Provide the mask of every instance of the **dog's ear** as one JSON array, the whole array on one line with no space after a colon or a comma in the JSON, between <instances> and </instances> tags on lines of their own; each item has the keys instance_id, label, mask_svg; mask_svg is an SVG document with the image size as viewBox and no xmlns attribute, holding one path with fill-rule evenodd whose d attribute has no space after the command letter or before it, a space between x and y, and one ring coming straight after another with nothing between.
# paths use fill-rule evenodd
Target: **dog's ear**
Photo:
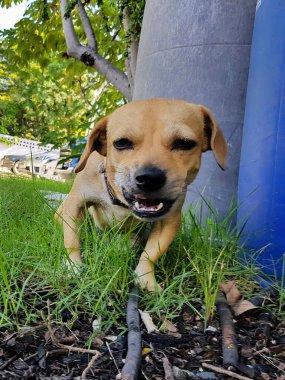
<instances>
[{"instance_id":1,"label":"dog's ear","mask_svg":"<svg viewBox=\"0 0 285 380\"><path fill-rule=\"evenodd\" d=\"M77 173L84 169L85 166L88 158L93 151L98 151L101 155L106 156L107 150L107 146L106 133L108 117L105 117L96 123L90 135L89 135L87 143L83 153L75 169L75 173Z\"/></svg>"},{"instance_id":2,"label":"dog's ear","mask_svg":"<svg viewBox=\"0 0 285 380\"><path fill-rule=\"evenodd\" d=\"M204 119L204 134L202 150L204 152L208 150L212 150L214 154L216 160L221 169L225 171L228 148L227 144L221 130L218 126L216 121L211 113L208 109L203 106L201 106L202 111Z\"/></svg>"}]
</instances>

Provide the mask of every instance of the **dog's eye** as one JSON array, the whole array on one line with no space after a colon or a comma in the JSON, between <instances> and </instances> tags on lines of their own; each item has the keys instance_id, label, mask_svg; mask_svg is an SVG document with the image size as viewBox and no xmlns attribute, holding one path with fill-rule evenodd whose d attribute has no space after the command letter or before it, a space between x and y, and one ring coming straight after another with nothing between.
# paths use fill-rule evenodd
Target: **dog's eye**
<instances>
[{"instance_id":1,"label":"dog's eye","mask_svg":"<svg viewBox=\"0 0 285 380\"><path fill-rule=\"evenodd\" d=\"M122 138L113 142L113 145L115 149L120 150L126 150L133 149L133 142L126 138Z\"/></svg>"},{"instance_id":2,"label":"dog's eye","mask_svg":"<svg viewBox=\"0 0 285 380\"><path fill-rule=\"evenodd\" d=\"M179 139L181 138L174 140L173 144L172 142L171 150L190 150L194 148L197 144L194 140L186 139Z\"/></svg>"}]
</instances>

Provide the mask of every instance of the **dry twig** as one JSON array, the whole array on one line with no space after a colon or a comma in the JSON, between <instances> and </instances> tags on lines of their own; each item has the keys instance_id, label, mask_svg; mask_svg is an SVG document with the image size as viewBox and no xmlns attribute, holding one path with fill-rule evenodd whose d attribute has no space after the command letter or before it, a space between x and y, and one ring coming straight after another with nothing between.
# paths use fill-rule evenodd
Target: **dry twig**
<instances>
[{"instance_id":1,"label":"dry twig","mask_svg":"<svg viewBox=\"0 0 285 380\"><path fill-rule=\"evenodd\" d=\"M50 336L51 339L53 344L57 347L63 349L67 349L68 351L80 353L84 353L91 354L98 357L101 355L99 351L90 349L87 349L79 347L71 346L60 343L54 334L51 324L50 304L50 300L47 301L48 316L47 325Z\"/></svg>"},{"instance_id":2,"label":"dry twig","mask_svg":"<svg viewBox=\"0 0 285 380\"><path fill-rule=\"evenodd\" d=\"M116 367L118 373L119 375L120 371L116 361L112 352L108 343L107 341L106 344L110 355Z\"/></svg>"},{"instance_id":3,"label":"dry twig","mask_svg":"<svg viewBox=\"0 0 285 380\"><path fill-rule=\"evenodd\" d=\"M202 363L202 367L205 368L209 369L218 373L224 374L230 377L231 378L233 378L241 380L251 380L250 378L243 376L240 375L236 373L229 370L206 363Z\"/></svg>"},{"instance_id":4,"label":"dry twig","mask_svg":"<svg viewBox=\"0 0 285 380\"><path fill-rule=\"evenodd\" d=\"M20 355L21 354L17 354L15 355L9 359L3 364L2 365L0 368L1 372L3 370L10 365L13 361L17 360Z\"/></svg>"},{"instance_id":5,"label":"dry twig","mask_svg":"<svg viewBox=\"0 0 285 380\"><path fill-rule=\"evenodd\" d=\"M88 373L91 369L95 363L95 362L99 356L100 355L99 351L98 354L94 355L91 359L87 366L82 373L81 378L81 380L85 380L87 379L87 375Z\"/></svg>"}]
</instances>

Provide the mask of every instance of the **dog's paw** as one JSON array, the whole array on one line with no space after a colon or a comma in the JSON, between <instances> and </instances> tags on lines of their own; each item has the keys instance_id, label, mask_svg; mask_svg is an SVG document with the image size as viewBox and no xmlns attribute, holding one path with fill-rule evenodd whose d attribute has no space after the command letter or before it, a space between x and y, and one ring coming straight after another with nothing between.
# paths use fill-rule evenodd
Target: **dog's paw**
<instances>
[{"instance_id":1,"label":"dog's paw","mask_svg":"<svg viewBox=\"0 0 285 380\"><path fill-rule=\"evenodd\" d=\"M153 270L148 270L150 271L146 272L145 267L142 268L138 265L135 271L136 277L136 281L142 289L145 289L151 292L160 292L162 289L155 279L154 272Z\"/></svg>"},{"instance_id":2,"label":"dog's paw","mask_svg":"<svg viewBox=\"0 0 285 380\"><path fill-rule=\"evenodd\" d=\"M80 273L82 269L82 262L81 258L79 261L78 259L76 260L68 258L67 258L65 259L64 260L64 264L67 269L69 273L69 274L73 274L76 275L80 274Z\"/></svg>"},{"instance_id":3,"label":"dog's paw","mask_svg":"<svg viewBox=\"0 0 285 380\"><path fill-rule=\"evenodd\" d=\"M163 290L161 286L154 280L150 280L150 279L145 280L144 278L138 278L137 281L141 289L145 289L150 292L154 292L158 293L162 291Z\"/></svg>"}]
</instances>

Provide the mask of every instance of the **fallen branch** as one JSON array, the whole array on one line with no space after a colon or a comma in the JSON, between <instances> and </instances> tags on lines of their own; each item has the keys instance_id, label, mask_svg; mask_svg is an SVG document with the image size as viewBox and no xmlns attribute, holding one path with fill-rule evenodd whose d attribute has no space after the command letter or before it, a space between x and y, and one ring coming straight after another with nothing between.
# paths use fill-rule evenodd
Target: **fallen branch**
<instances>
[{"instance_id":1,"label":"fallen branch","mask_svg":"<svg viewBox=\"0 0 285 380\"><path fill-rule=\"evenodd\" d=\"M205 368L209 369L218 373L227 375L228 376L231 378L233 378L241 380L253 380L249 378L238 374L229 370L206 363L202 363L202 367Z\"/></svg>"},{"instance_id":2,"label":"fallen branch","mask_svg":"<svg viewBox=\"0 0 285 380\"><path fill-rule=\"evenodd\" d=\"M137 379L138 373L140 367L141 361L141 344L140 323L138 307L138 290L134 287L131 291L128 302L127 309L128 340L128 350L124 366L121 373L121 380L133 380Z\"/></svg>"},{"instance_id":3,"label":"fallen branch","mask_svg":"<svg viewBox=\"0 0 285 380\"><path fill-rule=\"evenodd\" d=\"M219 313L221 324L222 333L223 351L223 364L227 366L227 365L231 365L236 366L238 362L238 356L237 343L235 331L232 314L229 306L222 292L219 292L216 299L216 306Z\"/></svg>"},{"instance_id":4,"label":"fallen branch","mask_svg":"<svg viewBox=\"0 0 285 380\"><path fill-rule=\"evenodd\" d=\"M91 354L98 357L102 354L99 351L90 349L87 349L79 347L71 346L60 343L59 341L54 334L51 324L50 309L50 300L48 300L47 303L48 314L47 325L50 336L51 339L53 344L57 347L63 349L65 349L71 352L84 353Z\"/></svg>"}]
</instances>

